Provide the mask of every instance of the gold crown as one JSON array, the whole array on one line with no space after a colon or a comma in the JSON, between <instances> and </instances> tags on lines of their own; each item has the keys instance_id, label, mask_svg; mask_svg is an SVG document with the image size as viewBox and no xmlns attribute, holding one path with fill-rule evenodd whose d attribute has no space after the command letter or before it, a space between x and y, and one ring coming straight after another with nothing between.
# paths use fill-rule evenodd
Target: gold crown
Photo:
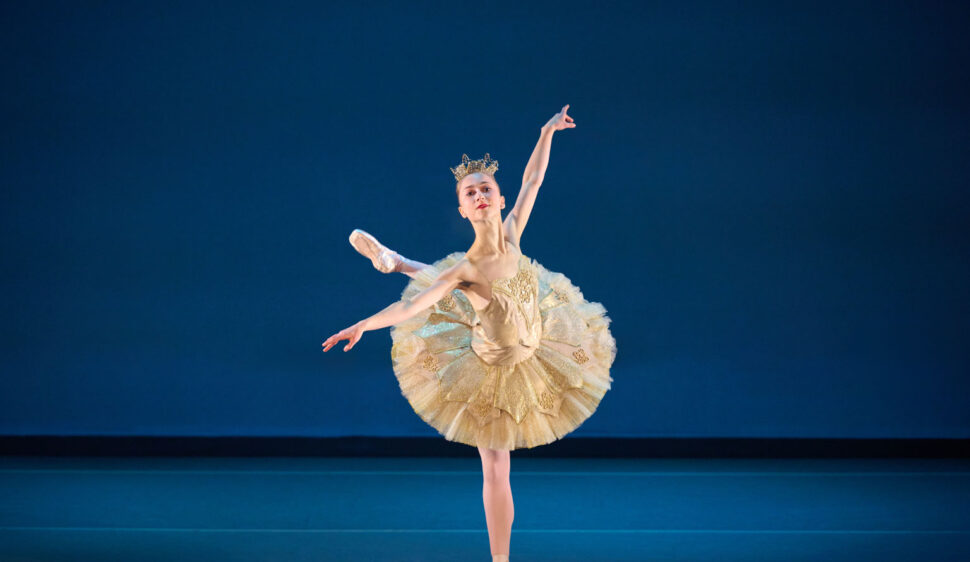
<instances>
[{"instance_id":1,"label":"gold crown","mask_svg":"<svg viewBox=\"0 0 970 562\"><path fill-rule=\"evenodd\" d=\"M490 159L489 153L485 153L484 158L477 160L470 160L467 154L462 154L462 164L450 169L452 171L457 182L467 175L474 173L484 173L494 177L494 173L498 168L498 162Z\"/></svg>"}]
</instances>

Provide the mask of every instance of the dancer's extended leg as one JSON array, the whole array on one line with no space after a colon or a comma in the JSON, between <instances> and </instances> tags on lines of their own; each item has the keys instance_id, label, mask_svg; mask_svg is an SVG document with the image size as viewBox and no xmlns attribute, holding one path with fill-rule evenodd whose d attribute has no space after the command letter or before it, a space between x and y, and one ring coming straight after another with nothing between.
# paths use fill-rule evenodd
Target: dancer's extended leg
<instances>
[{"instance_id":1,"label":"dancer's extended leg","mask_svg":"<svg viewBox=\"0 0 970 562\"><path fill-rule=\"evenodd\" d=\"M415 273L428 265L405 257L381 244L373 235L359 229L354 229L349 238L351 245L360 253L371 260L374 267L383 273L400 272L413 278Z\"/></svg>"},{"instance_id":2,"label":"dancer's extended leg","mask_svg":"<svg viewBox=\"0 0 970 562\"><path fill-rule=\"evenodd\" d=\"M398 254L400 262L395 271L405 274L413 278L416 272L426 267L431 267L427 264L406 258Z\"/></svg>"},{"instance_id":3,"label":"dancer's extended leg","mask_svg":"<svg viewBox=\"0 0 970 562\"><path fill-rule=\"evenodd\" d=\"M506 562L509 558L511 531L514 515L514 508L510 482L510 452L479 447L483 471L483 498L491 553L493 557L493 562Z\"/></svg>"}]
</instances>

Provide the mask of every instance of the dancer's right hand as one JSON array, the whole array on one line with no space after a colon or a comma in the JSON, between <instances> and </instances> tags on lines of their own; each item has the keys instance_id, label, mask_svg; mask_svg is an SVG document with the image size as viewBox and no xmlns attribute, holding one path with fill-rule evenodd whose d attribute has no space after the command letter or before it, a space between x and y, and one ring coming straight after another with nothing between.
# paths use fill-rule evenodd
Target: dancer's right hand
<instances>
[{"instance_id":1,"label":"dancer's right hand","mask_svg":"<svg viewBox=\"0 0 970 562\"><path fill-rule=\"evenodd\" d=\"M322 343L323 351L325 352L342 340L346 339L350 341L344 348L345 352L352 348L360 339L365 330L364 325L364 321L361 321L329 337Z\"/></svg>"},{"instance_id":2,"label":"dancer's right hand","mask_svg":"<svg viewBox=\"0 0 970 562\"><path fill-rule=\"evenodd\" d=\"M566 114L570 104L566 104L561 110L561 111L554 115L543 127L543 129L548 128L557 131L567 128L574 128L576 125L572 116Z\"/></svg>"}]
</instances>

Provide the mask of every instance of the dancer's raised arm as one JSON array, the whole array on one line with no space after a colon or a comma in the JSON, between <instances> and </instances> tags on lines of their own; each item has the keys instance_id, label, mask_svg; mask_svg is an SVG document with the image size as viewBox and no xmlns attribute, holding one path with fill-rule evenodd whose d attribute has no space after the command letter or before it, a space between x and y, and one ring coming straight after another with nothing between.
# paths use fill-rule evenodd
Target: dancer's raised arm
<instances>
[{"instance_id":1,"label":"dancer's raised arm","mask_svg":"<svg viewBox=\"0 0 970 562\"><path fill-rule=\"evenodd\" d=\"M554 131L576 127L573 118L567 115L568 103L542 127L539 140L536 145L524 172L522 183L516 202L511 212L506 217L507 226L513 226L516 240L521 236L535 202L539 186L541 186L548 163L552 138Z\"/></svg>"},{"instance_id":2,"label":"dancer's raised arm","mask_svg":"<svg viewBox=\"0 0 970 562\"><path fill-rule=\"evenodd\" d=\"M350 340L344 348L344 352L350 350L360 339L364 331L375 330L394 325L410 318L435 304L458 286L463 281L466 274L465 262L460 262L441 272L429 286L409 300L403 300L395 302L381 311L344 329L328 338L322 344L324 353L343 339Z\"/></svg>"}]
</instances>

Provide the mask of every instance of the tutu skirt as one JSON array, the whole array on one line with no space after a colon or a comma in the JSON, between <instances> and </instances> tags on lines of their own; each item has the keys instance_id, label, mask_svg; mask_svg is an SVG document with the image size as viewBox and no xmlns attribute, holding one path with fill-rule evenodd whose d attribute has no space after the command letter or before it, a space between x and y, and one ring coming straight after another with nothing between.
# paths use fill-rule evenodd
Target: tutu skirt
<instances>
[{"instance_id":1,"label":"tutu skirt","mask_svg":"<svg viewBox=\"0 0 970 562\"><path fill-rule=\"evenodd\" d=\"M472 446L501 450L530 448L554 442L572 432L594 413L612 383L609 372L616 355L616 343L609 329L610 320L602 303L587 301L580 290L563 274L548 270L532 259L530 267L537 281L536 302L541 320L541 335L538 343L527 357L511 365L493 365L486 362L472 348L473 330L482 311L476 311L462 291L456 289L433 306L391 328L393 369L403 395L416 413L447 440ZM402 292L402 300L407 300L428 287L440 272L464 258L464 252L455 252L418 272Z\"/></svg>"}]
</instances>

